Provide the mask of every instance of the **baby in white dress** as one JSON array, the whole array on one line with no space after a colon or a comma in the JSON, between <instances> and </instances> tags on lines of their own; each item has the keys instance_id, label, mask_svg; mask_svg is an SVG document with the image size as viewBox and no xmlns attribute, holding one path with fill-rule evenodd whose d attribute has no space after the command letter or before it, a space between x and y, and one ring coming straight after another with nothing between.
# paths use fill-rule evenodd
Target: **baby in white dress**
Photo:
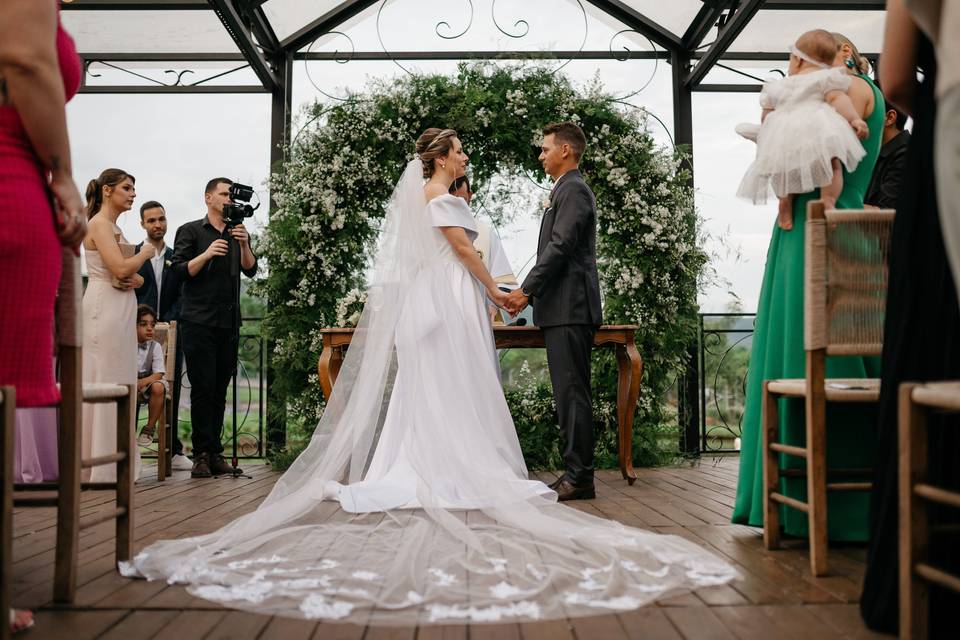
<instances>
[{"instance_id":1,"label":"baby in white dress","mask_svg":"<svg viewBox=\"0 0 960 640\"><path fill-rule=\"evenodd\" d=\"M846 93L852 79L843 69L832 67L838 48L833 36L825 30L814 30L802 34L791 48L788 77L765 83L760 96L762 110L761 125L743 124L737 126L737 133L758 143L756 157L740 184L737 195L758 204L765 203L771 190L779 199L778 225L785 230L792 229L793 194L803 194L819 187L827 208L833 208L843 188L842 165L852 172L866 153L859 140L868 136L868 128Z\"/></svg>"}]
</instances>

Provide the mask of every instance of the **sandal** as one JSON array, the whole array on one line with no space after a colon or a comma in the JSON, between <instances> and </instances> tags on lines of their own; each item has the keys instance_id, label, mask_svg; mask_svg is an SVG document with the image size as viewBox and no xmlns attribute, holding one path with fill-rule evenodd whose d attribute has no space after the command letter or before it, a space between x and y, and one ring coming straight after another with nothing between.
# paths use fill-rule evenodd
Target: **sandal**
<instances>
[{"instance_id":1,"label":"sandal","mask_svg":"<svg viewBox=\"0 0 960 640\"><path fill-rule=\"evenodd\" d=\"M32 612L28 610L20 610L11 608L9 611L9 618L10 630L13 635L33 627L35 622Z\"/></svg>"}]
</instances>

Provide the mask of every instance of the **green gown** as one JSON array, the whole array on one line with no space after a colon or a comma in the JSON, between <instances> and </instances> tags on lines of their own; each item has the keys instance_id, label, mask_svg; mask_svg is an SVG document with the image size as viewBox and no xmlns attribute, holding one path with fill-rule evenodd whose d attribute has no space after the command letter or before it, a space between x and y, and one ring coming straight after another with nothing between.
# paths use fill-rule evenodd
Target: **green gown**
<instances>
[{"instance_id":1,"label":"green gown","mask_svg":"<svg viewBox=\"0 0 960 640\"><path fill-rule=\"evenodd\" d=\"M820 197L819 190L795 197L793 230L785 231L775 225L768 252L756 319L747 379L745 411L742 426L740 467L733 523L763 526L763 463L761 417L762 381L768 379L804 377L806 365L803 337L804 277L804 242L807 202ZM829 468L867 468L871 466L876 438L877 415L872 405L832 405L827 406L827 463ZM871 135L863 141L866 154L853 173L844 172L843 189L837 203L839 209L860 209L881 145L884 115L884 99L878 88L866 76L859 76L869 83L874 92L875 108L866 120ZM828 535L832 541L867 541L869 492L828 492ZM805 420L802 400L780 400L780 439L786 444L804 445L805 440ZM879 377L880 358L832 357L827 359L826 375L839 378ZM788 535L807 536L807 514L781 505L781 524ZM781 479L781 490L785 495L806 500L806 479L802 478ZM781 455L781 468L804 468L804 459Z\"/></svg>"}]
</instances>

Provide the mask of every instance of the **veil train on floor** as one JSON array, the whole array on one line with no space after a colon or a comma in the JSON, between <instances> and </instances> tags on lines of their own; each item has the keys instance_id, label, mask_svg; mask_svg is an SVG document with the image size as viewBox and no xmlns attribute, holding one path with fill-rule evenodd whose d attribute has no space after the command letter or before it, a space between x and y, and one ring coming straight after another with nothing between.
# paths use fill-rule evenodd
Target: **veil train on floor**
<instances>
[{"instance_id":1,"label":"veil train on floor","mask_svg":"<svg viewBox=\"0 0 960 640\"><path fill-rule=\"evenodd\" d=\"M632 609L680 591L726 583L738 575L728 563L686 539L633 528L556 503L554 492L531 490L519 445L500 386L490 327L477 324L469 311L482 294L460 263L450 261L443 236L431 222L424 200L421 162L411 160L391 197L375 257L367 302L328 404L309 445L256 510L205 536L154 543L121 568L124 574L188 584L190 593L235 608L270 614L387 625L542 620ZM403 455L407 477L414 479L417 508L388 508L353 514L332 498L331 485L347 491L367 479L387 419L392 429L379 456Z\"/></svg>"}]
</instances>

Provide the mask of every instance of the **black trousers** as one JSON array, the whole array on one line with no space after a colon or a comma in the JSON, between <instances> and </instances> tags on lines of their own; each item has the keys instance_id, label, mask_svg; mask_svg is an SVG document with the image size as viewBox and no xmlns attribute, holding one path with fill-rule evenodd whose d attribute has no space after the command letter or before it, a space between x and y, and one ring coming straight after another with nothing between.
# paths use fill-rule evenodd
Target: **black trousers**
<instances>
[{"instance_id":1,"label":"black trousers","mask_svg":"<svg viewBox=\"0 0 960 640\"><path fill-rule=\"evenodd\" d=\"M596 327L589 325L562 325L543 328L548 364L559 423L566 480L577 485L592 483L594 474L593 466L595 441L591 394L591 353Z\"/></svg>"},{"instance_id":2,"label":"black trousers","mask_svg":"<svg viewBox=\"0 0 960 640\"><path fill-rule=\"evenodd\" d=\"M180 327L190 384L191 405L192 441L194 453L222 454L223 446L221 442L226 400L226 392L237 366L238 341L234 329L215 327L181 320Z\"/></svg>"}]
</instances>

